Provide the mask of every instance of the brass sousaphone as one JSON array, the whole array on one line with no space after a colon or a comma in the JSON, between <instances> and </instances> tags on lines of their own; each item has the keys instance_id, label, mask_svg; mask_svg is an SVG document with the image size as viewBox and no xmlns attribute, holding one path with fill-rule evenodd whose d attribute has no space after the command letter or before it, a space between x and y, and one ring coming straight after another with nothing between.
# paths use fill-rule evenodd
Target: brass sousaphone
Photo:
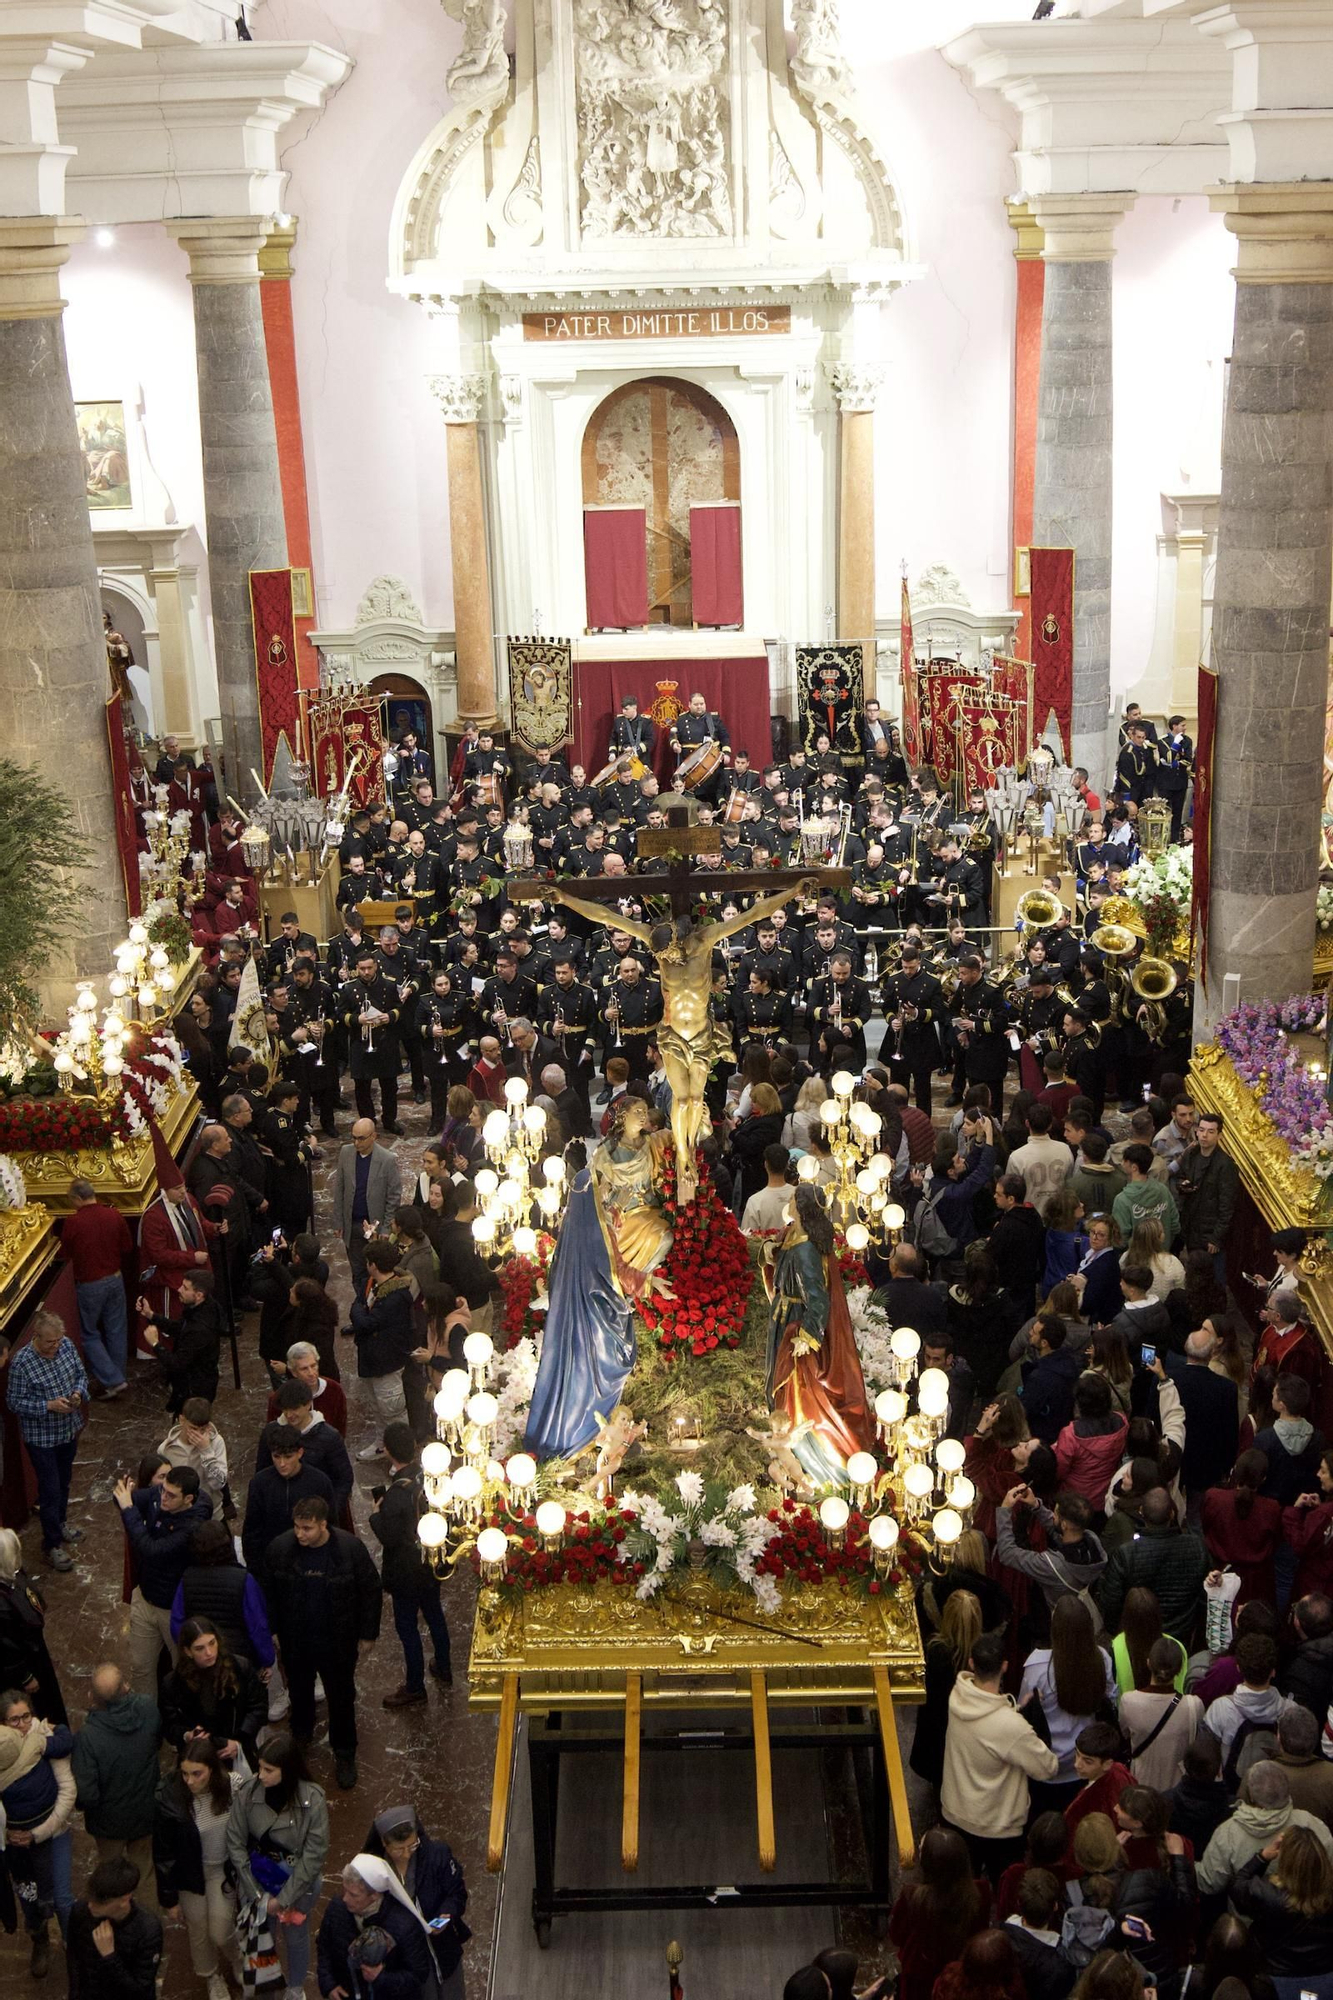
<instances>
[{"instance_id":1,"label":"brass sousaphone","mask_svg":"<svg viewBox=\"0 0 1333 2000\"><path fill-rule=\"evenodd\" d=\"M1164 1003L1177 989L1179 981L1176 971L1168 961L1154 956L1145 956L1136 965L1130 977L1131 989L1143 1004L1145 1030L1153 1041L1162 1041L1167 1021Z\"/></svg>"},{"instance_id":2,"label":"brass sousaphone","mask_svg":"<svg viewBox=\"0 0 1333 2000\"><path fill-rule=\"evenodd\" d=\"M1023 922L1024 926L1036 930L1047 929L1054 925L1063 911L1063 906L1058 897L1043 889L1032 889L1019 898L1015 907L1015 917Z\"/></svg>"}]
</instances>

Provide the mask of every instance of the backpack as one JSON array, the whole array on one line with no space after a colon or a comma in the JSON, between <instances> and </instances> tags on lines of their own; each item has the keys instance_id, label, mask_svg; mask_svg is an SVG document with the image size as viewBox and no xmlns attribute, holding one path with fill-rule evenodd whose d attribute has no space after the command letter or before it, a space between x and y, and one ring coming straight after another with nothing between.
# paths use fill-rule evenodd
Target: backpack
<instances>
[{"instance_id":1,"label":"backpack","mask_svg":"<svg viewBox=\"0 0 1333 2000\"><path fill-rule=\"evenodd\" d=\"M1073 1593L1083 1605L1091 1618L1094 1635L1100 1635L1104 1630L1104 1621L1099 1607L1088 1586L1077 1587L1069 1583L1066 1577L1059 1570L1050 1552L1046 1552L1046 1560L1054 1577L1063 1585L1067 1593Z\"/></svg>"},{"instance_id":2,"label":"backpack","mask_svg":"<svg viewBox=\"0 0 1333 2000\"><path fill-rule=\"evenodd\" d=\"M913 1219L913 1239L917 1247L932 1260L945 1259L956 1254L957 1246L954 1238L945 1228L938 1215L936 1205L944 1190L943 1186L939 1191L922 1200Z\"/></svg>"},{"instance_id":3,"label":"backpack","mask_svg":"<svg viewBox=\"0 0 1333 2000\"><path fill-rule=\"evenodd\" d=\"M1234 1736L1222 1775L1229 1790L1235 1793L1249 1769L1259 1761L1276 1759L1279 1749L1276 1722L1245 1718L1241 1722Z\"/></svg>"}]
</instances>

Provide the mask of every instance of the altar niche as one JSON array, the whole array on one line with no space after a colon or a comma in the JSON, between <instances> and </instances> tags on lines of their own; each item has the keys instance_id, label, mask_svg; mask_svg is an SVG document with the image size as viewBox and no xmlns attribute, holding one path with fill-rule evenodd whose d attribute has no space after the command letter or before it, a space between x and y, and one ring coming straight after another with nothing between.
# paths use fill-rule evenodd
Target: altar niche
<instances>
[{"instance_id":1,"label":"altar niche","mask_svg":"<svg viewBox=\"0 0 1333 2000\"><path fill-rule=\"evenodd\" d=\"M740 447L734 423L719 401L696 383L670 376L648 376L620 385L599 404L588 420L582 443L582 479L584 508L644 510L649 625L689 628L697 622L740 623ZM696 604L694 541L700 531L710 534L708 602ZM720 567L724 610L736 609L736 617L715 619ZM726 510L732 517L718 545L715 510Z\"/></svg>"}]
</instances>

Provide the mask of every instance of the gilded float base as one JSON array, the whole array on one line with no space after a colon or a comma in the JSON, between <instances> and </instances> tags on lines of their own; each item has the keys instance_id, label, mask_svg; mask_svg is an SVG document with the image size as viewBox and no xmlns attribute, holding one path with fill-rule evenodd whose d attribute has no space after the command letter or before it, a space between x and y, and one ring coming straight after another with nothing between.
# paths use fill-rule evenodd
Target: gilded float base
<instances>
[{"instance_id":1,"label":"gilded float base","mask_svg":"<svg viewBox=\"0 0 1333 2000\"><path fill-rule=\"evenodd\" d=\"M99 1199L126 1215L137 1216L145 1210L158 1192L151 1139L146 1132L135 1140L77 1152L17 1152L13 1156L23 1176L30 1199L39 1200L57 1216L72 1213L75 1205L70 1192L73 1181L84 1179L96 1189ZM199 1105L197 1088L188 1075L184 1087L175 1094L159 1123L168 1147L174 1152L197 1118Z\"/></svg>"},{"instance_id":2,"label":"gilded float base","mask_svg":"<svg viewBox=\"0 0 1333 2000\"><path fill-rule=\"evenodd\" d=\"M764 1675L769 1701L791 1705L873 1703L877 1668L886 1672L893 1696L913 1704L924 1697L924 1661L910 1583L873 1599L831 1585L790 1588L776 1613L764 1614L748 1592L720 1593L706 1577L674 1581L646 1603L626 1588L609 1584L551 1586L522 1596L485 1586L479 1593L469 1674L472 1707L499 1708L506 1676L520 1676L520 1708L534 1710L623 1706L628 1676L640 1676L643 1705L680 1708L750 1706L753 1674Z\"/></svg>"},{"instance_id":3,"label":"gilded float base","mask_svg":"<svg viewBox=\"0 0 1333 2000\"><path fill-rule=\"evenodd\" d=\"M0 1329L6 1324L11 1313L29 1293L41 1275L55 1259L59 1247L52 1214L45 1205L30 1200L24 1208L0 1210Z\"/></svg>"}]
</instances>

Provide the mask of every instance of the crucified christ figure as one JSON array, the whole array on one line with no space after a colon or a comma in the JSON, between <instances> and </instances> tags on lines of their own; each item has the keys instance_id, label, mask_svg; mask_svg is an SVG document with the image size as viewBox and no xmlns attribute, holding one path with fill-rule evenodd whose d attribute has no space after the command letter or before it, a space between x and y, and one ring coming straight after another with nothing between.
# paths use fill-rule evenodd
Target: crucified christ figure
<instances>
[{"instance_id":1,"label":"crucified christ figure","mask_svg":"<svg viewBox=\"0 0 1333 2000\"><path fill-rule=\"evenodd\" d=\"M794 897L816 893L819 878L809 876L757 901L750 910L727 921L696 926L688 915L648 926L619 913L613 918L616 926L650 948L656 957L664 1004L663 1021L656 1035L673 1096L671 1123L677 1162L677 1202L682 1205L692 1200L697 1187L695 1154L706 1120L704 1093L713 1066L723 1055L732 1055L731 1037L712 1020L712 949L724 939L772 915ZM601 926L609 920L607 905L582 899L558 884L547 892Z\"/></svg>"}]
</instances>

